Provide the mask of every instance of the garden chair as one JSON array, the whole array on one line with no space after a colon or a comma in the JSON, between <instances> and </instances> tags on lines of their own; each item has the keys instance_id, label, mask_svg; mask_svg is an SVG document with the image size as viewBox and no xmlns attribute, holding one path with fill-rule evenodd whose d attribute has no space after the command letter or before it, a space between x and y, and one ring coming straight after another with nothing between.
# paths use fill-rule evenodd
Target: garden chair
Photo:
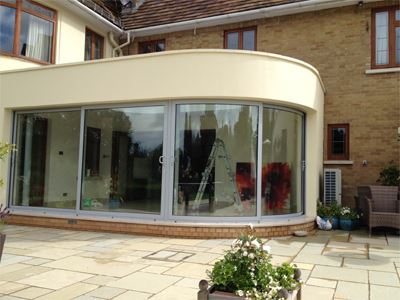
<instances>
[{"instance_id":1,"label":"garden chair","mask_svg":"<svg viewBox=\"0 0 400 300\"><path fill-rule=\"evenodd\" d=\"M396 186L360 186L358 189L358 193L360 208L364 214L363 218L369 230L369 236L371 236L371 230L375 227L388 227L400 229L400 213L399 188Z\"/></svg>"}]
</instances>

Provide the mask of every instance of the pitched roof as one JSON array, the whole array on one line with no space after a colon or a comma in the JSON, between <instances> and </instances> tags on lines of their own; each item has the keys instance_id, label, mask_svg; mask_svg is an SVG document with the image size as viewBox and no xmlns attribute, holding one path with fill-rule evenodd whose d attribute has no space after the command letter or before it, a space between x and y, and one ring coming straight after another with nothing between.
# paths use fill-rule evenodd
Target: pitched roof
<instances>
[{"instance_id":1,"label":"pitched roof","mask_svg":"<svg viewBox=\"0 0 400 300\"><path fill-rule=\"evenodd\" d=\"M306 1L304 0L145 0L140 1L141 5L136 10L121 10L122 6L120 0L77 0L110 21L126 30L136 29L160 25L180 22L240 12L285 4Z\"/></svg>"},{"instance_id":2,"label":"pitched roof","mask_svg":"<svg viewBox=\"0 0 400 300\"><path fill-rule=\"evenodd\" d=\"M120 17L125 30L135 29L153 26L185 21L209 17L251 10L291 3L304 1L306 0L145 0L135 13L125 13Z\"/></svg>"}]
</instances>

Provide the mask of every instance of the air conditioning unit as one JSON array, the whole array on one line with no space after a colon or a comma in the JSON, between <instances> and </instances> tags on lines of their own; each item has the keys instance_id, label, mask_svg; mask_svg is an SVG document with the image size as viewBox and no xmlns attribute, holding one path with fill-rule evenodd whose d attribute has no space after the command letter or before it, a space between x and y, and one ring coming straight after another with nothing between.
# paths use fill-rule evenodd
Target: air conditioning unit
<instances>
[{"instance_id":1,"label":"air conditioning unit","mask_svg":"<svg viewBox=\"0 0 400 300\"><path fill-rule=\"evenodd\" d=\"M336 201L337 204L341 204L341 197L342 193L341 186L341 170L339 169L324 169L324 203L325 205L329 205Z\"/></svg>"}]
</instances>

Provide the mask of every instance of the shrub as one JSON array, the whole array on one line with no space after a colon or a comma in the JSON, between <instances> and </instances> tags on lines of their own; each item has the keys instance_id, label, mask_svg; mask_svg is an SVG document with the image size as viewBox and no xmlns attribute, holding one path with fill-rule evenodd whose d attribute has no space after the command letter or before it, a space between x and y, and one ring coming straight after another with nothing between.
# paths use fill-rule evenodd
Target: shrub
<instances>
[{"instance_id":1,"label":"shrub","mask_svg":"<svg viewBox=\"0 0 400 300\"><path fill-rule=\"evenodd\" d=\"M400 171L399 166L394 163L394 161L391 161L388 165L383 168L379 175L377 182L380 182L382 185L387 186L396 186L400 184Z\"/></svg>"},{"instance_id":2,"label":"shrub","mask_svg":"<svg viewBox=\"0 0 400 300\"><path fill-rule=\"evenodd\" d=\"M284 264L280 267L274 268L271 263L270 248L254 235L254 231L251 227L246 234L242 234L238 239L233 242L230 250L225 253L224 258L220 261L216 262L211 272L207 272L216 289L221 291L232 292L239 296L244 296L249 299L282 299L282 293L286 293L294 290L299 287L301 283L298 280L300 276L297 269L293 266L289 264Z\"/></svg>"}]
</instances>

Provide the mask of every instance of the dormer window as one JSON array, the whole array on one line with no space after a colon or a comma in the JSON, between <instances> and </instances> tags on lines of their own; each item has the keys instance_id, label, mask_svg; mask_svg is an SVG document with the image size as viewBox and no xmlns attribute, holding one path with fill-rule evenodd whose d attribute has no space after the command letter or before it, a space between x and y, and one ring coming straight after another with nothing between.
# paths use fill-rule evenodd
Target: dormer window
<instances>
[{"instance_id":1,"label":"dormer window","mask_svg":"<svg viewBox=\"0 0 400 300\"><path fill-rule=\"evenodd\" d=\"M55 36L56 24L56 12L53 10L42 5L29 0L0 0L0 52L3 54L19 57L41 63L54 63Z\"/></svg>"}]
</instances>

